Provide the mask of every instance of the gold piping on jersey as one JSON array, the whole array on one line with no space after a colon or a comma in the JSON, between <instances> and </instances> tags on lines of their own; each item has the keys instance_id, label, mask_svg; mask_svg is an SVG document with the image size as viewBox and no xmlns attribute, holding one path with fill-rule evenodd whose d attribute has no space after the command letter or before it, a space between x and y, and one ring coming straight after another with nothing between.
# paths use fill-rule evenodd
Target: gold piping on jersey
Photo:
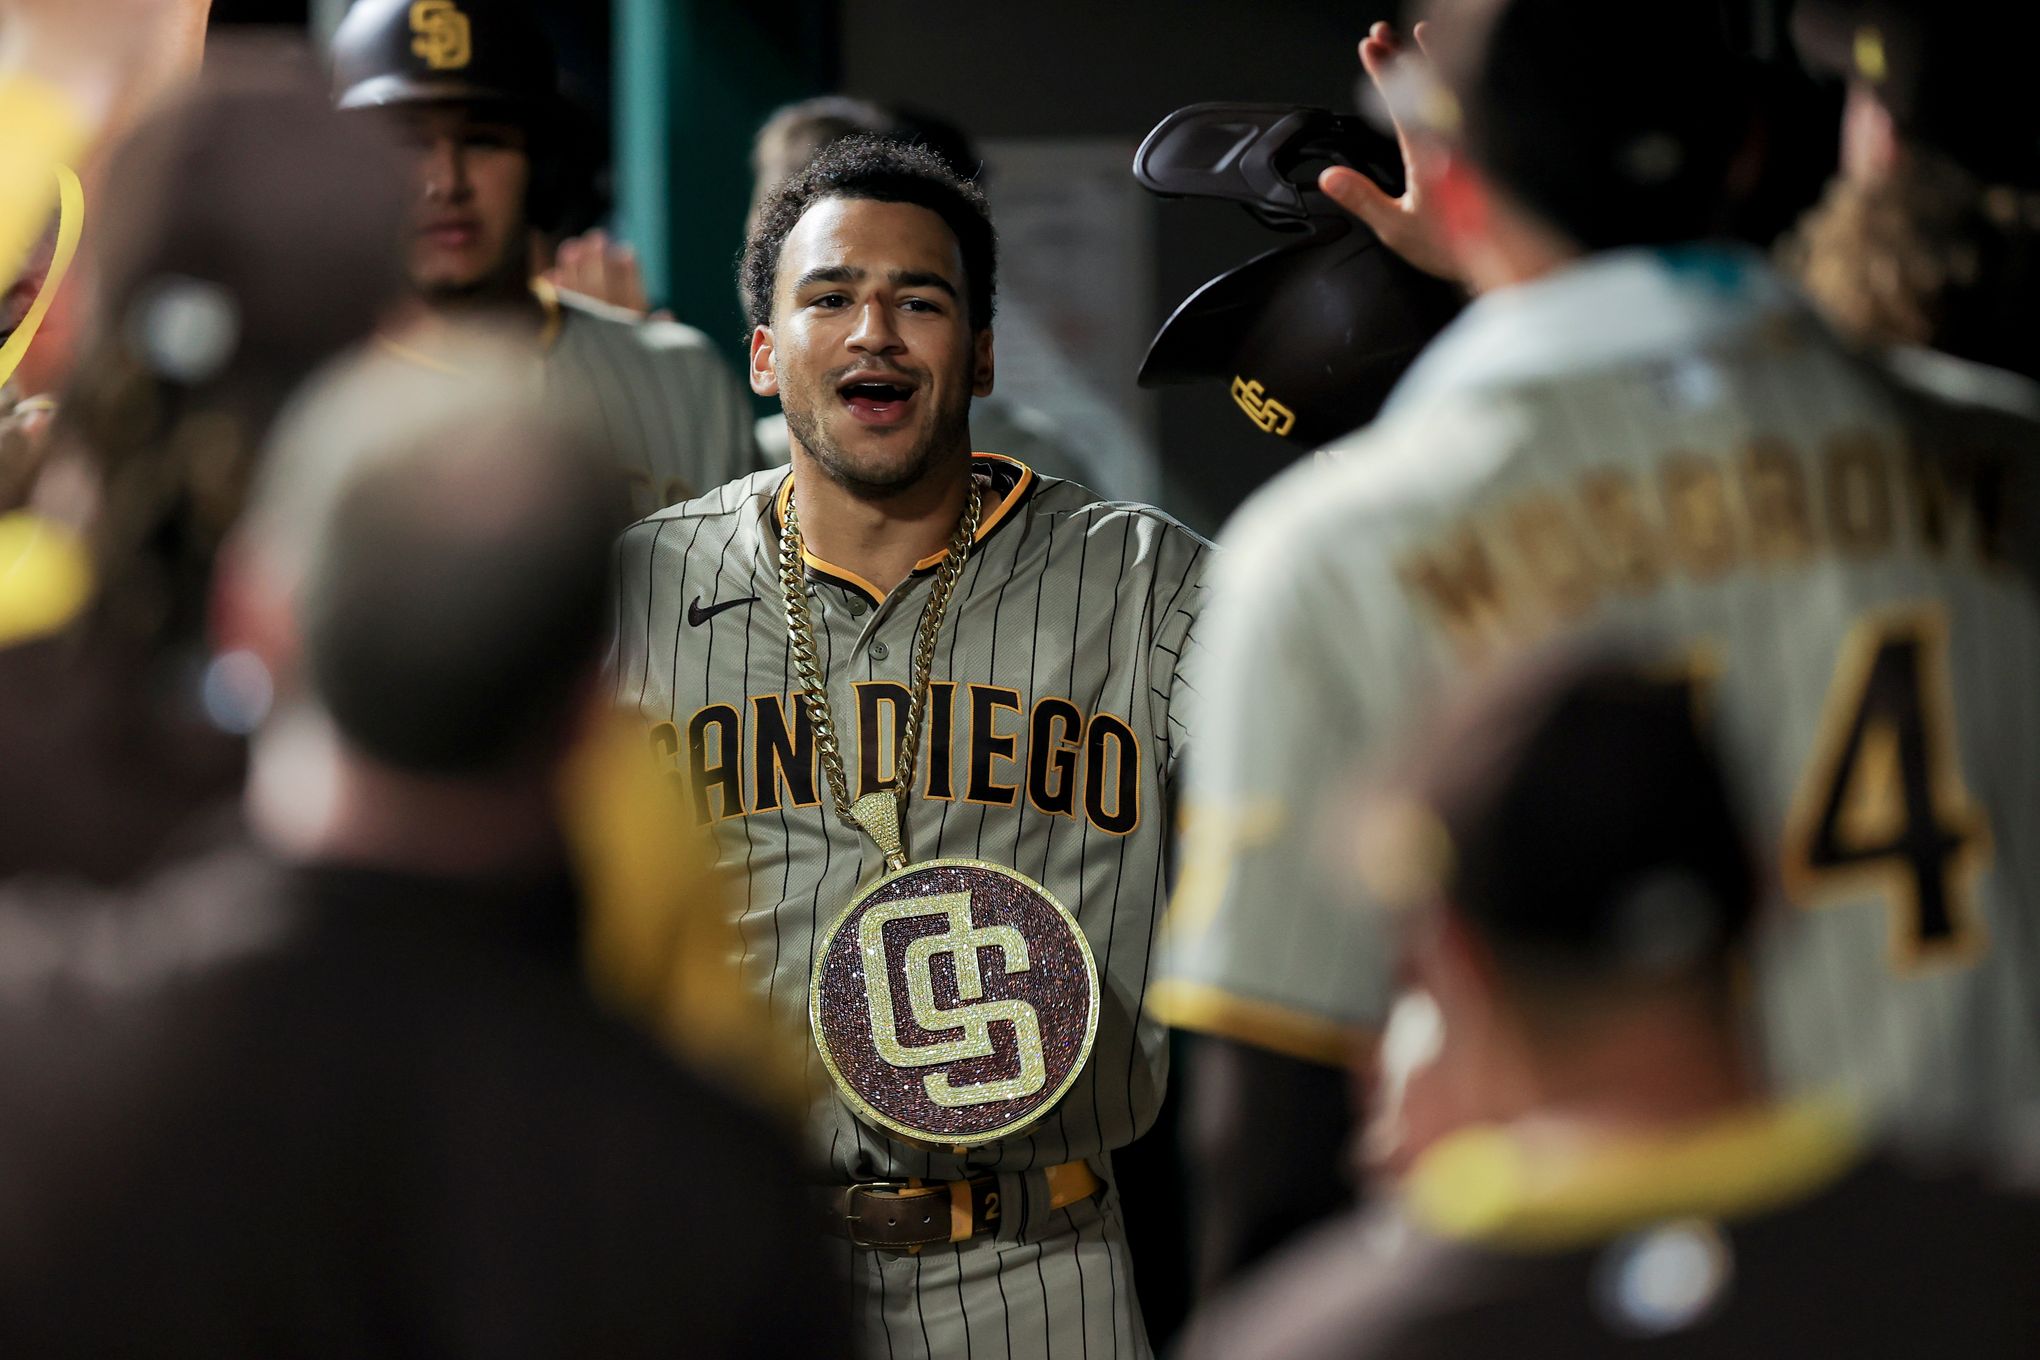
<instances>
[{"instance_id":1,"label":"gold piping on jersey","mask_svg":"<svg viewBox=\"0 0 2040 1360\"><path fill-rule=\"evenodd\" d=\"M1538 1148L1505 1126L1478 1126L1447 1136L1423 1155L1403 1183L1403 1203L1413 1220L1440 1236L1534 1251L1570 1250L1654 1221L1676 1218L1735 1219L1795 1202L1828 1186L1860 1161L1863 1152L1854 1121L1838 1102L1810 1101L1749 1109L1679 1132L1611 1138L1590 1144L1568 1143L1565 1150Z\"/></svg>"},{"instance_id":2,"label":"gold piping on jersey","mask_svg":"<svg viewBox=\"0 0 2040 1360\"><path fill-rule=\"evenodd\" d=\"M1375 1039L1372 1029L1340 1026L1322 1018L1273 1003L1241 997L1214 985L1164 978L1149 985L1146 1007L1152 1016L1172 1027L1244 1042L1283 1055L1326 1066L1345 1067Z\"/></svg>"},{"instance_id":3,"label":"gold piping on jersey","mask_svg":"<svg viewBox=\"0 0 2040 1360\"><path fill-rule=\"evenodd\" d=\"M972 541L974 545L982 544L1022 504L1033 489L1037 479L1032 470L1018 460L994 453L973 452L971 466L1001 465L1018 473L1012 488L994 505L987 508ZM828 562L812 553L802 544L802 559L810 570L843 584L856 588L876 604L886 599L886 592L856 573ZM776 541L793 488L793 474L788 471L773 499L772 534ZM917 576L938 568L949 554L946 546L941 550L916 562L910 574Z\"/></svg>"}]
</instances>

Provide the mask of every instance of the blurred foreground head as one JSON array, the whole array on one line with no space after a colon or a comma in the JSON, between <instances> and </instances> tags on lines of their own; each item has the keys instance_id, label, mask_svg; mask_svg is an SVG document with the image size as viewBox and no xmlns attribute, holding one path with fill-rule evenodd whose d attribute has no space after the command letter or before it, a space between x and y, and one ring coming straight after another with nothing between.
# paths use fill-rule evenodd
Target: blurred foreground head
<instances>
[{"instance_id":1,"label":"blurred foreground head","mask_svg":"<svg viewBox=\"0 0 2040 1360\"><path fill-rule=\"evenodd\" d=\"M93 206L96 295L91 341L62 400L51 455L84 489L98 623L150 647L196 640L214 554L236 518L268 427L293 390L322 362L369 335L400 287L387 247L400 211L388 150L369 128L344 122L328 108L309 57L271 41L246 50L226 44L208 64L206 80L143 123L113 154L107 203Z\"/></svg>"},{"instance_id":2,"label":"blurred foreground head","mask_svg":"<svg viewBox=\"0 0 2040 1360\"><path fill-rule=\"evenodd\" d=\"M1795 38L1808 67L1848 83L1841 139L1841 172L1788 247L1788 257L1808 291L1837 327L1867 345L1922 345L2040 379L2040 337L2030 320L2040 301L2040 116L2017 95L2040 39L2040 12L2027 5L2004 6L1971 0L1806 0L1795 9Z\"/></svg>"},{"instance_id":3,"label":"blurred foreground head","mask_svg":"<svg viewBox=\"0 0 2040 1360\"><path fill-rule=\"evenodd\" d=\"M1572 1043L1626 1009L1688 1005L1702 1014L1726 1004L1731 974L1752 921L1757 887L1718 759L1697 728L1692 690L1615 655L1560 649L1472 689L1427 728L1366 831L1364 869L1383 898L1412 912L1433 979L1452 973L1435 989L1450 1026L1454 1006L1492 1010L1535 1045Z\"/></svg>"},{"instance_id":4,"label":"blurred foreground head","mask_svg":"<svg viewBox=\"0 0 2040 1360\"><path fill-rule=\"evenodd\" d=\"M1720 4L1701 0L1436 0L1428 8L1433 74L1415 68L1392 97L1404 106L1405 124L1450 147L1422 192L1437 199L1447 234L1460 256L1509 248L1496 228L1520 217L1551 253L1572 254L1697 240L1722 232L1729 218L1730 183L1753 126L1748 80L1729 51ZM1481 279L1481 260L1462 260L1477 287L1516 281Z\"/></svg>"},{"instance_id":5,"label":"blurred foreground head","mask_svg":"<svg viewBox=\"0 0 2040 1360\"><path fill-rule=\"evenodd\" d=\"M265 671L283 705L320 710L343 749L385 769L433 779L482 780L550 771L574 735L602 660L612 538L627 518L620 485L595 441L544 416L536 406L528 353L503 337L467 336L458 378L375 353L324 380L283 423L237 551L222 574L218 632Z\"/></svg>"}]
</instances>

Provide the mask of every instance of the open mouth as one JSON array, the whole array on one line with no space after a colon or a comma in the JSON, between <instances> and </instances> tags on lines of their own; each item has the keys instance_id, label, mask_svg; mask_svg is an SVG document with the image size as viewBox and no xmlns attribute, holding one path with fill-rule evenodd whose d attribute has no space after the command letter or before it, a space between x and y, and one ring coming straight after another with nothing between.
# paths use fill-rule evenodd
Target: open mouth
<instances>
[{"instance_id":1,"label":"open mouth","mask_svg":"<svg viewBox=\"0 0 2040 1360\"><path fill-rule=\"evenodd\" d=\"M871 425L891 425L904 419L916 390L909 384L882 378L855 376L839 386L839 394L853 416L861 422Z\"/></svg>"}]
</instances>

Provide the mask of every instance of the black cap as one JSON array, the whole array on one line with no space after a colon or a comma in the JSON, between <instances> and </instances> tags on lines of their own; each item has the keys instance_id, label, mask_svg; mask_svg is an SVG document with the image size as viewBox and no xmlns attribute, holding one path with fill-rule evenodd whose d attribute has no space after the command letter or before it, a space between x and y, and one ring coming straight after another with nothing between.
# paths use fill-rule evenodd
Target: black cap
<instances>
[{"instance_id":1,"label":"black cap","mask_svg":"<svg viewBox=\"0 0 2040 1360\"><path fill-rule=\"evenodd\" d=\"M1803 60L1811 69L1860 83L1873 90L1905 138L1931 146L1986 181L2030 187L2040 184L2040 119L2030 98L2020 94L2040 47L2040 10L2028 3L1983 4L1973 0L1802 0L1794 15L1793 34Z\"/></svg>"},{"instance_id":2,"label":"black cap","mask_svg":"<svg viewBox=\"0 0 2040 1360\"><path fill-rule=\"evenodd\" d=\"M556 98L558 83L554 52L533 11L521 0L357 0L336 29L331 44L334 98L340 108L349 109L418 102L469 101L546 107Z\"/></svg>"},{"instance_id":3,"label":"black cap","mask_svg":"<svg viewBox=\"0 0 2040 1360\"><path fill-rule=\"evenodd\" d=\"M1717 757L1698 728L1693 690L1627 656L1562 648L1532 658L1468 690L1428 726L1360 839L1363 876L1395 905L1441 899L1502 955L1588 974L1670 973L1720 958L1746 933L1755 907L1752 865Z\"/></svg>"},{"instance_id":4,"label":"black cap","mask_svg":"<svg viewBox=\"0 0 2040 1360\"><path fill-rule=\"evenodd\" d=\"M1208 198L1241 204L1263 224L1298 237L1294 244L1268 251L1208 282L1177 307L1157 334L1137 376L1141 386L1216 380L1229 386L1235 403L1256 426L1306 451L1370 421L1411 360L1464 304L1462 292L1409 266L1316 188L1317 170L1334 163L1353 167L1388 185L1397 180L1395 145L1360 119L1321 109L1270 105L1202 104L1175 111L1152 131L1137 154L1133 172L1143 186L1166 197Z\"/></svg>"},{"instance_id":5,"label":"black cap","mask_svg":"<svg viewBox=\"0 0 2040 1360\"><path fill-rule=\"evenodd\" d=\"M1730 50L1719 0L1443 0L1434 5L1429 42L1445 97L1411 99L1411 116L1456 139L1473 162L1532 210L1589 251L1699 239L1719 233L1729 219L1727 185L1731 163L1749 139L1754 113L1748 72Z\"/></svg>"}]
</instances>

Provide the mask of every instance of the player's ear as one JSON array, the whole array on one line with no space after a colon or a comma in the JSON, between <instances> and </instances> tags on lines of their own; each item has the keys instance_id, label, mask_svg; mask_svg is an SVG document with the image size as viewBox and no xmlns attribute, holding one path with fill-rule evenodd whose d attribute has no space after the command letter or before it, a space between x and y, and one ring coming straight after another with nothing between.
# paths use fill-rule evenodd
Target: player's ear
<instances>
[{"instance_id":1,"label":"player's ear","mask_svg":"<svg viewBox=\"0 0 2040 1360\"><path fill-rule=\"evenodd\" d=\"M290 602L284 593L265 584L274 574L261 572L253 561L255 549L244 541L234 539L220 551L211 585L208 622L209 639L216 658L235 656L257 663L252 683L265 691L260 696L244 693L227 696L252 724L265 715L276 690L293 677L299 660L296 631ZM227 688L245 688L251 683L248 665L218 669L217 682L235 681Z\"/></svg>"},{"instance_id":2,"label":"player's ear","mask_svg":"<svg viewBox=\"0 0 2040 1360\"><path fill-rule=\"evenodd\" d=\"M989 397L993 393L995 367L994 362L993 333L988 325L975 333L973 341L973 396L979 398Z\"/></svg>"},{"instance_id":3,"label":"player's ear","mask_svg":"<svg viewBox=\"0 0 2040 1360\"><path fill-rule=\"evenodd\" d=\"M1427 199L1438 204L1438 220L1448 246L1458 251L1484 238L1488 229L1490 205L1486 182L1464 157L1454 152L1433 157L1425 173L1420 189Z\"/></svg>"},{"instance_id":4,"label":"player's ear","mask_svg":"<svg viewBox=\"0 0 2040 1360\"><path fill-rule=\"evenodd\" d=\"M769 327L760 325L754 328L750 343L749 384L755 394L762 397L779 395L779 382L776 370L776 355L773 335Z\"/></svg>"}]
</instances>

